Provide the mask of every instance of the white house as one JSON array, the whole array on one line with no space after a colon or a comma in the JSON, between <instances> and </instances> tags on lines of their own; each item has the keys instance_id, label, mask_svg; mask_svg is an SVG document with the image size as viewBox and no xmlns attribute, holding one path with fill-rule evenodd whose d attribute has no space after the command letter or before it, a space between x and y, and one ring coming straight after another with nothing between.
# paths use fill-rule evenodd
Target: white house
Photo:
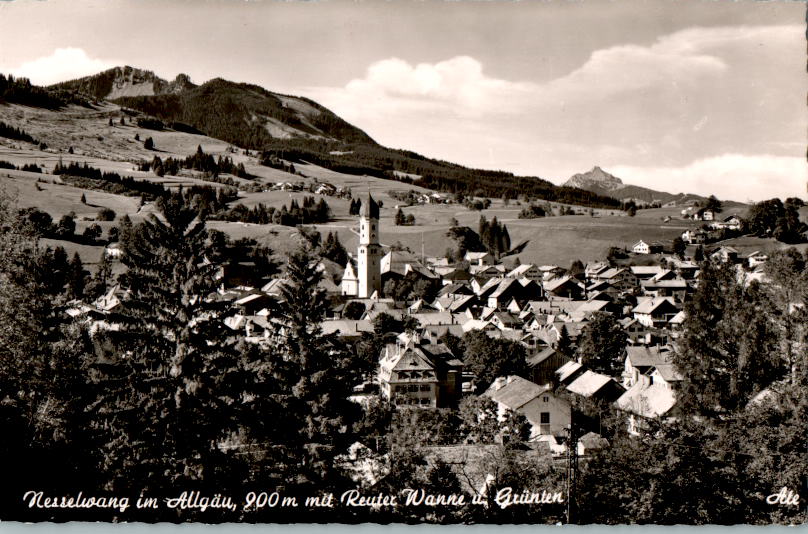
<instances>
[{"instance_id":1,"label":"white house","mask_svg":"<svg viewBox=\"0 0 808 534\"><path fill-rule=\"evenodd\" d=\"M650 254L650 249L649 245L642 240L641 240L634 244L632 248L634 253L639 254Z\"/></svg>"},{"instance_id":2,"label":"white house","mask_svg":"<svg viewBox=\"0 0 808 534\"><path fill-rule=\"evenodd\" d=\"M554 394L551 385L541 386L518 376L498 377L483 395L488 397L495 401L499 407L500 417L504 417L506 411L511 410L525 416L531 425L530 439L534 439L541 435L551 434L556 435L561 434L571 423L571 406L567 400Z\"/></svg>"}]
</instances>

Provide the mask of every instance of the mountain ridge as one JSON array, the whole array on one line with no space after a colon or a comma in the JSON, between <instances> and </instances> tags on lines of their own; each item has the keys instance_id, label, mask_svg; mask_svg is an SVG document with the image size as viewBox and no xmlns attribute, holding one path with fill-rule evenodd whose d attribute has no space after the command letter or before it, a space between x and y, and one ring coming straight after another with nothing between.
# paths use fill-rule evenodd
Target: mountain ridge
<instances>
[{"instance_id":1,"label":"mountain ridge","mask_svg":"<svg viewBox=\"0 0 808 534\"><path fill-rule=\"evenodd\" d=\"M562 186L580 188L596 194L610 197L623 202L633 201L638 204L651 204L658 203L662 205L673 203L677 205L695 201L699 202L707 200L703 196L687 193L679 193L675 194L656 190L640 186L625 183L619 178L609 173L596 165L589 171L571 176Z\"/></svg>"}]
</instances>

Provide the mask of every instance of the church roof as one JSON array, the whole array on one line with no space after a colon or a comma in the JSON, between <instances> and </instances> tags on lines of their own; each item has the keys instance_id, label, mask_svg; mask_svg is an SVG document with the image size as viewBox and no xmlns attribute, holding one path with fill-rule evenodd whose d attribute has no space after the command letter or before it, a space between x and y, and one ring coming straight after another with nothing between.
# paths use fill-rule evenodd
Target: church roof
<instances>
[{"instance_id":1,"label":"church roof","mask_svg":"<svg viewBox=\"0 0 808 534\"><path fill-rule=\"evenodd\" d=\"M369 193L368 193L366 198L362 200L362 204L360 212L360 216L365 218L378 219L379 217L379 206Z\"/></svg>"}]
</instances>

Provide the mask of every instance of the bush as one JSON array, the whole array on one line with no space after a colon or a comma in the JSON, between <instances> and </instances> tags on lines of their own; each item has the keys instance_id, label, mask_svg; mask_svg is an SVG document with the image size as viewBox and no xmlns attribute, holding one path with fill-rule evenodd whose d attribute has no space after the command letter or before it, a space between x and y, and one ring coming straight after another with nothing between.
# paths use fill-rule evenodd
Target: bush
<instances>
[{"instance_id":1,"label":"bush","mask_svg":"<svg viewBox=\"0 0 808 534\"><path fill-rule=\"evenodd\" d=\"M109 208L102 208L98 213L95 220L102 221L113 221L116 217L115 211Z\"/></svg>"}]
</instances>

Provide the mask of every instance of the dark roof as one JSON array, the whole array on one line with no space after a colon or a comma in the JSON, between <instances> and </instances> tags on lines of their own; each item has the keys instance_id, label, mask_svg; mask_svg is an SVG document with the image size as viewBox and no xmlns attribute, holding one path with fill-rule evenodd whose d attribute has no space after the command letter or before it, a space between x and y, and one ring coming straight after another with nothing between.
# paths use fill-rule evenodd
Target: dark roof
<instances>
[{"instance_id":1,"label":"dark roof","mask_svg":"<svg viewBox=\"0 0 808 534\"><path fill-rule=\"evenodd\" d=\"M362 204L360 212L360 216L365 218L378 219L379 217L379 206L368 192L367 198L362 200Z\"/></svg>"}]
</instances>

